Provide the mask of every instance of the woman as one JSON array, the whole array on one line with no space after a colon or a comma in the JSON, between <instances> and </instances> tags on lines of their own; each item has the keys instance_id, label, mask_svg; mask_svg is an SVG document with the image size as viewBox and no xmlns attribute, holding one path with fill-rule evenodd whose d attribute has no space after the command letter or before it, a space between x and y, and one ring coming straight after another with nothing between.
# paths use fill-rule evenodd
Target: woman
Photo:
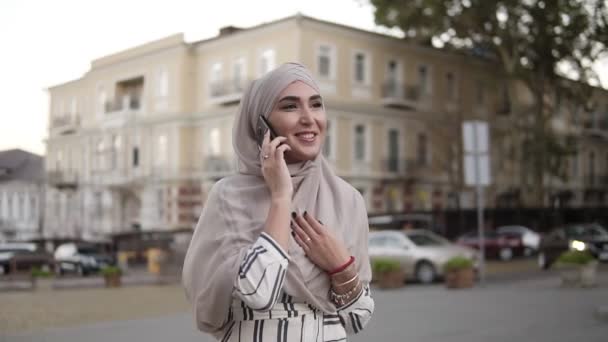
<instances>
[{"instance_id":1,"label":"woman","mask_svg":"<svg viewBox=\"0 0 608 342\"><path fill-rule=\"evenodd\" d=\"M211 333L220 341L252 340L257 341L346 341L346 334L361 332L370 318L375 307L368 288L371 275L367 251L367 214L362 197L354 188L335 175L321 154L327 126L327 118L319 89L307 70L301 64L287 63L252 83L243 96L233 129L233 144L238 160L238 174L224 178L215 184L210 192L187 253L183 270L183 281L187 296L193 304L196 322L200 330ZM279 136L270 140L270 132L258 132L261 114Z\"/></svg>"}]
</instances>

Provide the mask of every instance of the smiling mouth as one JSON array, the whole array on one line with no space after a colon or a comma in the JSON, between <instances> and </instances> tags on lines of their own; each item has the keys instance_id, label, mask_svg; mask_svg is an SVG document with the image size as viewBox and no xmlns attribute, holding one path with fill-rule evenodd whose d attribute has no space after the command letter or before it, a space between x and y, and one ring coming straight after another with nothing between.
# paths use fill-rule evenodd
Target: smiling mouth
<instances>
[{"instance_id":1,"label":"smiling mouth","mask_svg":"<svg viewBox=\"0 0 608 342\"><path fill-rule=\"evenodd\" d=\"M305 132L301 133L298 133L294 135L300 140L306 142L314 142L317 136L317 133L309 132Z\"/></svg>"}]
</instances>

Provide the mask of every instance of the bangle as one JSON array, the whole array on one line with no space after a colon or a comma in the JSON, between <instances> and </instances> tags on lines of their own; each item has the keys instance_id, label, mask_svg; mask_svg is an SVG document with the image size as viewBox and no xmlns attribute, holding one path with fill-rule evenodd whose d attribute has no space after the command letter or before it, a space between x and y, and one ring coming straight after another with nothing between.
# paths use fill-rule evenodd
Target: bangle
<instances>
[{"instance_id":1,"label":"bangle","mask_svg":"<svg viewBox=\"0 0 608 342\"><path fill-rule=\"evenodd\" d=\"M349 280L343 283L339 284L337 284L333 285L334 288L341 287L348 284L352 282L358 278L358 274L354 274L356 275Z\"/></svg>"},{"instance_id":2,"label":"bangle","mask_svg":"<svg viewBox=\"0 0 608 342\"><path fill-rule=\"evenodd\" d=\"M359 294L362 289L363 289L360 282L358 282L352 289L347 292L343 294L337 294L332 287L330 290L330 298L333 303L339 307L341 307L350 302L355 294Z\"/></svg>"},{"instance_id":3,"label":"bangle","mask_svg":"<svg viewBox=\"0 0 608 342\"><path fill-rule=\"evenodd\" d=\"M350 256L350 259L343 265L327 273L330 275L332 275L338 273L342 271L352 264L355 260L354 256Z\"/></svg>"}]
</instances>

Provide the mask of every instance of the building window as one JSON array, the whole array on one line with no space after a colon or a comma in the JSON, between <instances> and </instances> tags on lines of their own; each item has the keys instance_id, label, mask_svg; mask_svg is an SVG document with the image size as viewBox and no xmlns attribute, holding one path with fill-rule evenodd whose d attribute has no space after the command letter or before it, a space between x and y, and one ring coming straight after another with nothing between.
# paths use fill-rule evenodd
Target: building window
<instances>
[{"instance_id":1,"label":"building window","mask_svg":"<svg viewBox=\"0 0 608 342\"><path fill-rule=\"evenodd\" d=\"M246 74L245 70L246 64L244 58L239 58L234 62L233 67L233 83L235 91L239 92L244 91Z\"/></svg>"},{"instance_id":2,"label":"building window","mask_svg":"<svg viewBox=\"0 0 608 342\"><path fill-rule=\"evenodd\" d=\"M365 135L366 133L365 126L361 124L357 124L355 127L355 161L364 161L366 158L366 142Z\"/></svg>"},{"instance_id":3,"label":"building window","mask_svg":"<svg viewBox=\"0 0 608 342\"><path fill-rule=\"evenodd\" d=\"M395 129L390 129L388 133L388 168L390 172L395 172L399 171L399 130Z\"/></svg>"},{"instance_id":4,"label":"building window","mask_svg":"<svg viewBox=\"0 0 608 342\"><path fill-rule=\"evenodd\" d=\"M220 149L221 139L220 132L219 128L213 128L210 133L209 136L209 141L207 150L207 154L210 156L216 156L220 155Z\"/></svg>"},{"instance_id":5,"label":"building window","mask_svg":"<svg viewBox=\"0 0 608 342\"><path fill-rule=\"evenodd\" d=\"M102 193L100 192L95 192L93 196L94 208L93 213L93 217L97 219L101 219L103 212Z\"/></svg>"},{"instance_id":6,"label":"building window","mask_svg":"<svg viewBox=\"0 0 608 342\"><path fill-rule=\"evenodd\" d=\"M572 173L572 178L575 179L579 177L579 155L577 154L572 157L571 165L572 165L571 175Z\"/></svg>"},{"instance_id":7,"label":"building window","mask_svg":"<svg viewBox=\"0 0 608 342\"><path fill-rule=\"evenodd\" d=\"M13 213L13 200L12 195L9 191L7 194L6 192L7 202L7 215L6 215L9 220L12 219Z\"/></svg>"},{"instance_id":8,"label":"building window","mask_svg":"<svg viewBox=\"0 0 608 342\"><path fill-rule=\"evenodd\" d=\"M354 78L356 83L365 83L367 82L366 75L366 56L363 52L359 52L355 54L354 59Z\"/></svg>"},{"instance_id":9,"label":"building window","mask_svg":"<svg viewBox=\"0 0 608 342\"><path fill-rule=\"evenodd\" d=\"M275 51L272 49L268 49L264 51L263 51L260 57L259 64L259 75L261 76L274 69L275 67Z\"/></svg>"},{"instance_id":10,"label":"building window","mask_svg":"<svg viewBox=\"0 0 608 342\"><path fill-rule=\"evenodd\" d=\"M33 195L29 197L30 216L30 217L32 221L35 221L38 215L37 214L37 210L36 199Z\"/></svg>"},{"instance_id":11,"label":"building window","mask_svg":"<svg viewBox=\"0 0 608 342\"><path fill-rule=\"evenodd\" d=\"M590 152L589 155L588 164L589 162L588 169L589 167L588 174L588 180L590 185L594 185L595 183L595 154L594 152Z\"/></svg>"},{"instance_id":12,"label":"building window","mask_svg":"<svg viewBox=\"0 0 608 342\"><path fill-rule=\"evenodd\" d=\"M431 92L431 87L430 83L428 67L423 65L418 67L418 77L420 92L423 94L430 94Z\"/></svg>"},{"instance_id":13,"label":"building window","mask_svg":"<svg viewBox=\"0 0 608 342\"><path fill-rule=\"evenodd\" d=\"M111 168L114 169L119 166L118 164L118 160L120 153L121 146L122 142L121 141L121 137L118 135L116 135L112 137L112 145L111 164Z\"/></svg>"},{"instance_id":14,"label":"building window","mask_svg":"<svg viewBox=\"0 0 608 342\"><path fill-rule=\"evenodd\" d=\"M98 99L97 110L98 114L100 114L106 112L106 105L107 99L105 89L104 91L103 87L100 87L98 93Z\"/></svg>"},{"instance_id":15,"label":"building window","mask_svg":"<svg viewBox=\"0 0 608 342\"><path fill-rule=\"evenodd\" d=\"M138 167L139 165L139 149L138 147L134 147L133 149L132 156L132 161L133 167Z\"/></svg>"},{"instance_id":16,"label":"building window","mask_svg":"<svg viewBox=\"0 0 608 342\"><path fill-rule=\"evenodd\" d=\"M332 79L335 78L334 63L335 60L334 55L334 48L329 45L319 45L317 52L317 72L320 77Z\"/></svg>"},{"instance_id":17,"label":"building window","mask_svg":"<svg viewBox=\"0 0 608 342\"><path fill-rule=\"evenodd\" d=\"M159 70L158 81L158 96L160 97L164 97L168 96L169 86L169 78L168 71L166 68L162 68Z\"/></svg>"},{"instance_id":18,"label":"building window","mask_svg":"<svg viewBox=\"0 0 608 342\"><path fill-rule=\"evenodd\" d=\"M419 133L418 135L417 156L417 161L419 165L426 165L428 162L428 144L427 137L425 133Z\"/></svg>"},{"instance_id":19,"label":"building window","mask_svg":"<svg viewBox=\"0 0 608 342\"><path fill-rule=\"evenodd\" d=\"M455 100L456 98L456 91L454 75L452 72L448 72L447 74L446 72L446 91L447 99L451 100Z\"/></svg>"},{"instance_id":20,"label":"building window","mask_svg":"<svg viewBox=\"0 0 608 342\"><path fill-rule=\"evenodd\" d=\"M164 192L164 189L160 188L162 189L157 189L157 207L158 219L162 221L164 220L165 214Z\"/></svg>"},{"instance_id":21,"label":"building window","mask_svg":"<svg viewBox=\"0 0 608 342\"><path fill-rule=\"evenodd\" d=\"M62 170L63 162L63 152L60 148L57 152L55 169L58 170L56 171Z\"/></svg>"},{"instance_id":22,"label":"building window","mask_svg":"<svg viewBox=\"0 0 608 342\"><path fill-rule=\"evenodd\" d=\"M222 79L222 64L220 63L214 63L211 68L210 75L210 80L211 96L218 96L222 95L222 87L221 83Z\"/></svg>"},{"instance_id":23,"label":"building window","mask_svg":"<svg viewBox=\"0 0 608 342\"><path fill-rule=\"evenodd\" d=\"M99 170L104 170L105 168L105 159L104 161L105 145L103 139L100 139L97 144L96 146L97 168Z\"/></svg>"},{"instance_id":24,"label":"building window","mask_svg":"<svg viewBox=\"0 0 608 342\"><path fill-rule=\"evenodd\" d=\"M335 140L335 138L332 130L334 129L334 122L327 119L327 123L325 139L323 147L323 153L326 158L333 158L334 154L334 149L333 145Z\"/></svg>"},{"instance_id":25,"label":"building window","mask_svg":"<svg viewBox=\"0 0 608 342\"><path fill-rule=\"evenodd\" d=\"M167 162L168 144L167 136L165 135L161 135L158 137L157 146L157 154L156 165L160 166L164 166Z\"/></svg>"},{"instance_id":26,"label":"building window","mask_svg":"<svg viewBox=\"0 0 608 342\"><path fill-rule=\"evenodd\" d=\"M71 100L70 111L71 118L73 121L76 117L77 113L77 100L74 96Z\"/></svg>"},{"instance_id":27,"label":"building window","mask_svg":"<svg viewBox=\"0 0 608 342\"><path fill-rule=\"evenodd\" d=\"M17 193L15 193L15 194L17 201L17 219L22 220L25 218L24 211L24 198L23 194Z\"/></svg>"}]
</instances>

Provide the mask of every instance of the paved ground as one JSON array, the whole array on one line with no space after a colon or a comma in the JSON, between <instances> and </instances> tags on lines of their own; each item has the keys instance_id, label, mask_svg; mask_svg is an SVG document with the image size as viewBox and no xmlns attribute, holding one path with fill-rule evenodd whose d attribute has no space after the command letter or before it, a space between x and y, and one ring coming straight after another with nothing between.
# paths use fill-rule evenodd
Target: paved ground
<instances>
[{"instance_id":1,"label":"paved ground","mask_svg":"<svg viewBox=\"0 0 608 342\"><path fill-rule=\"evenodd\" d=\"M559 279L555 273L539 273L514 277L495 278L485 286L463 291L447 291L442 285L428 286L415 285L392 291L375 290L376 311L371 323L364 332L349 341L448 341L452 342L467 341L605 341L608 334L608 323L594 318L594 311L601 305L608 305L608 269L602 266L600 286L594 289L564 289L559 287ZM213 341L208 336L198 333L195 329L181 290L178 286L148 286L144 287L125 287L119 290L98 289L0 293L0 342L27 341L93 341L144 341L148 342L174 340L185 341ZM20 316L23 323L17 326L14 318Z\"/></svg>"}]
</instances>

